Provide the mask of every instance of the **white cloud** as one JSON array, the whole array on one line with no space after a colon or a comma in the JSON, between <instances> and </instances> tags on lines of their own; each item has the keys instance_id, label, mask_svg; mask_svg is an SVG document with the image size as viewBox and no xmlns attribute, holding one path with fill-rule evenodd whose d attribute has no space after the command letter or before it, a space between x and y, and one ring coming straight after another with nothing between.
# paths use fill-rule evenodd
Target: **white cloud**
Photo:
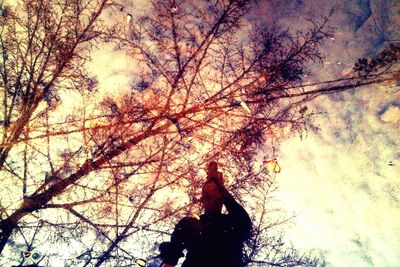
<instances>
[{"instance_id":1,"label":"white cloud","mask_svg":"<svg viewBox=\"0 0 400 267\"><path fill-rule=\"evenodd\" d=\"M380 117L381 120L388 123L394 123L400 120L400 110L399 106L395 105L390 105Z\"/></svg>"},{"instance_id":2,"label":"white cloud","mask_svg":"<svg viewBox=\"0 0 400 267\"><path fill-rule=\"evenodd\" d=\"M400 215L400 183L398 179L400 167L397 163L399 156L397 151L400 143L396 138L397 126L392 124L384 126L377 115L379 110L394 100L395 94L389 88L379 87L364 89L353 95L349 93L343 94L343 102L339 101L332 102L325 98L318 99L319 106L324 106L328 114L317 121L322 129L318 134L311 134L304 140L294 138L282 144L280 162L282 170L278 177L280 185L280 198L283 204L288 210L300 213L296 219L296 226L288 234L297 247L307 249L318 249L325 252L325 257L332 266L396 266L400 259L399 249L400 245L399 227Z\"/></svg>"}]
</instances>

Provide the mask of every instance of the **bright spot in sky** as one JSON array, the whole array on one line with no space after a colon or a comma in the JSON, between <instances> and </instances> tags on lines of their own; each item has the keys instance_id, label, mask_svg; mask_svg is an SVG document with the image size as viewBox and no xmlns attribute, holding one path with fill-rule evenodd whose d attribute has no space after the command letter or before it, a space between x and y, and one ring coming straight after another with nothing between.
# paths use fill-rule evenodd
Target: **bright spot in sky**
<instances>
[{"instance_id":1,"label":"bright spot in sky","mask_svg":"<svg viewBox=\"0 0 400 267\"><path fill-rule=\"evenodd\" d=\"M127 24L129 25L132 19L132 15L130 14L128 14L126 20L127 18Z\"/></svg>"},{"instance_id":2,"label":"bright spot in sky","mask_svg":"<svg viewBox=\"0 0 400 267\"><path fill-rule=\"evenodd\" d=\"M394 123L400 120L400 110L399 106L395 105L390 105L386 110L380 117L381 120L388 123Z\"/></svg>"}]
</instances>

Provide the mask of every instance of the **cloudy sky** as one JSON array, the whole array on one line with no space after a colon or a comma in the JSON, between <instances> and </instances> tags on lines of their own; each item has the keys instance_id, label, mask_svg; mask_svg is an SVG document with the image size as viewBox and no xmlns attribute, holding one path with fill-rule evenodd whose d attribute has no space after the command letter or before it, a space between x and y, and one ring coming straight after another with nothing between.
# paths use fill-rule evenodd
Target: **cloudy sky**
<instances>
[{"instance_id":1,"label":"cloudy sky","mask_svg":"<svg viewBox=\"0 0 400 267\"><path fill-rule=\"evenodd\" d=\"M300 248L315 250L323 256L331 266L399 266L400 260L400 153L399 129L400 123L400 88L381 85L327 97L321 97L310 106L315 110L324 113L315 121L321 130L316 133L310 133L302 139L292 138L282 144L279 158L282 170L278 177L280 186L279 198L286 209L297 214L295 226L290 229L288 235L295 245ZM276 1L270 4L265 4L265 9L259 11L259 15L266 14L268 18L288 26L293 25L305 16L314 17L325 14L334 9L331 24L335 29L335 38L329 41L325 50L327 63L318 74L322 78L351 69L357 57L371 55L389 41L399 41L400 2L387 0L379 1L360 0L356 1L314 1Z\"/></svg>"},{"instance_id":2,"label":"cloudy sky","mask_svg":"<svg viewBox=\"0 0 400 267\"><path fill-rule=\"evenodd\" d=\"M321 130L315 133L310 132L302 138L294 137L282 143L278 156L282 172L277 176L280 188L277 195L283 207L289 211L297 214L294 226L289 229L288 236L296 247L307 250L312 249L325 258L331 266L371 266L394 267L400 264L400 142L398 137L400 132L400 87L381 85L332 96L322 96L308 106L312 109L322 113L315 122ZM390 41L400 41L400 1L393 0L260 0L260 5L252 16L285 27L302 27L305 18L317 19L334 11L329 24L335 29L335 37L329 40L324 50L326 58L324 66L314 66L320 69L316 74L318 79L325 79L345 73L350 70L357 58L372 55ZM93 66L109 66L98 72L101 84L106 87L125 88L132 82L128 77L134 66L127 64L126 54L122 51L115 51L113 46L105 46L102 51L93 54ZM126 10L140 9L145 11L148 0L134 1L126 0Z\"/></svg>"}]
</instances>

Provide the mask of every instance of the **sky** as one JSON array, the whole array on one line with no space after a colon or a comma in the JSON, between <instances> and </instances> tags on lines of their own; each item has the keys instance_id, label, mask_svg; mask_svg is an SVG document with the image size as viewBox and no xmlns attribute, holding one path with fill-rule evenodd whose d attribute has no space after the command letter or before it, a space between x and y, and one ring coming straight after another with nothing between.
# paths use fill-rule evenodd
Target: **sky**
<instances>
[{"instance_id":1,"label":"sky","mask_svg":"<svg viewBox=\"0 0 400 267\"><path fill-rule=\"evenodd\" d=\"M287 237L293 242L294 246L305 251L312 250L326 260L329 266L339 267L346 266L370 266L395 267L400 265L400 184L400 142L398 137L400 125L400 86L377 85L343 93L339 95L323 96L309 104L309 108L321 113L314 123L321 129L317 132L310 132L302 138L295 136L281 143L277 156L281 170L277 177L279 188L277 196L283 208L290 213L295 213L294 223L287 233ZM372 55L387 42L400 39L400 2L393 0L269 0L260 0L259 7L249 16L287 28L301 28L305 23L305 18L317 19L334 11L330 20L335 36L324 46L325 63L314 67L314 78L322 80L349 72L359 57ZM105 87L120 88L128 88L133 81L128 78L136 66L129 65L126 53L110 45L93 54L92 71L98 75L100 84ZM146 10L147 0L126 1L126 9ZM97 68L104 65L108 68Z\"/></svg>"},{"instance_id":2,"label":"sky","mask_svg":"<svg viewBox=\"0 0 400 267\"><path fill-rule=\"evenodd\" d=\"M308 107L322 113L315 122L321 130L316 133L309 132L304 138L294 137L282 143L278 159L283 171L278 176L279 187L278 198L285 209L296 214L295 224L288 232L288 237L296 247L307 250L311 249L324 258L330 266L399 266L400 262L400 155L399 129L400 123L400 87L380 85L347 92L337 95L319 97ZM327 44L325 50L327 63L316 76L323 78L349 71L358 57L371 55L392 39L399 41L400 2L392 1L314 1L276 1L259 11L260 15L267 14L270 19L287 26L294 25L296 21L304 16L318 17L332 8L334 12L330 23L335 29L335 36ZM279 6L291 7L281 12L277 11L272 16L271 10L280 10Z\"/></svg>"}]
</instances>

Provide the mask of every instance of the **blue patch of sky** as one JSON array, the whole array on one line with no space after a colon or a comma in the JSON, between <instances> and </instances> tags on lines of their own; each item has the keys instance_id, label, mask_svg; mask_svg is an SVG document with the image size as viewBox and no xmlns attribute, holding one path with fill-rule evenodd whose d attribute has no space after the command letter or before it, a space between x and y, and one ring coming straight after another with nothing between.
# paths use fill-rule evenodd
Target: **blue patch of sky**
<instances>
[{"instance_id":1,"label":"blue patch of sky","mask_svg":"<svg viewBox=\"0 0 400 267\"><path fill-rule=\"evenodd\" d=\"M294 4L294 9L297 10L298 10L304 6L305 2L304 0L296 0Z\"/></svg>"},{"instance_id":2,"label":"blue patch of sky","mask_svg":"<svg viewBox=\"0 0 400 267\"><path fill-rule=\"evenodd\" d=\"M387 198L394 207L400 208L400 185L392 182L391 183L387 183L383 188L383 192L384 192Z\"/></svg>"},{"instance_id":3,"label":"blue patch of sky","mask_svg":"<svg viewBox=\"0 0 400 267\"><path fill-rule=\"evenodd\" d=\"M345 11L349 16L351 19L353 25L353 30L356 31L361 27L362 27L363 23L368 20L372 13L370 6L370 0L359 0L355 1L353 0L347 0L344 5Z\"/></svg>"},{"instance_id":4,"label":"blue patch of sky","mask_svg":"<svg viewBox=\"0 0 400 267\"><path fill-rule=\"evenodd\" d=\"M355 253L359 255L367 265L368 266L375 266L372 258L370 255L369 240L363 240L359 237L361 236L356 235L356 237L352 239L351 238L352 243L356 246L356 251Z\"/></svg>"},{"instance_id":5,"label":"blue patch of sky","mask_svg":"<svg viewBox=\"0 0 400 267\"><path fill-rule=\"evenodd\" d=\"M370 184L369 185L368 180L363 180L358 183L358 189L359 189L368 195L369 198L373 200L377 200L379 198L377 194L372 190Z\"/></svg>"},{"instance_id":6,"label":"blue patch of sky","mask_svg":"<svg viewBox=\"0 0 400 267\"><path fill-rule=\"evenodd\" d=\"M343 117L344 123L345 121L345 126L343 127L337 127L333 129L333 136L337 142L341 143L342 144L352 144L356 141L357 133L353 125L354 125L354 118L352 113L347 112L348 114Z\"/></svg>"},{"instance_id":7,"label":"blue patch of sky","mask_svg":"<svg viewBox=\"0 0 400 267\"><path fill-rule=\"evenodd\" d=\"M354 139L354 135L347 129L345 129L337 128L333 133L333 137L334 137L336 142L343 144L353 143Z\"/></svg>"},{"instance_id":8,"label":"blue patch of sky","mask_svg":"<svg viewBox=\"0 0 400 267\"><path fill-rule=\"evenodd\" d=\"M313 172L315 172L317 168L316 165L315 160L316 154L311 151L305 151L305 152L301 154L301 160L306 163L307 163L308 167L307 169Z\"/></svg>"},{"instance_id":9,"label":"blue patch of sky","mask_svg":"<svg viewBox=\"0 0 400 267\"><path fill-rule=\"evenodd\" d=\"M387 103L377 112L377 116L379 116L379 117L383 115L389 108L395 106L399 107L400 105L400 101L394 100L392 101L391 101Z\"/></svg>"},{"instance_id":10,"label":"blue patch of sky","mask_svg":"<svg viewBox=\"0 0 400 267\"><path fill-rule=\"evenodd\" d=\"M331 101L338 102L342 102L346 100L343 93L339 93L335 94L331 94L327 96Z\"/></svg>"}]
</instances>

